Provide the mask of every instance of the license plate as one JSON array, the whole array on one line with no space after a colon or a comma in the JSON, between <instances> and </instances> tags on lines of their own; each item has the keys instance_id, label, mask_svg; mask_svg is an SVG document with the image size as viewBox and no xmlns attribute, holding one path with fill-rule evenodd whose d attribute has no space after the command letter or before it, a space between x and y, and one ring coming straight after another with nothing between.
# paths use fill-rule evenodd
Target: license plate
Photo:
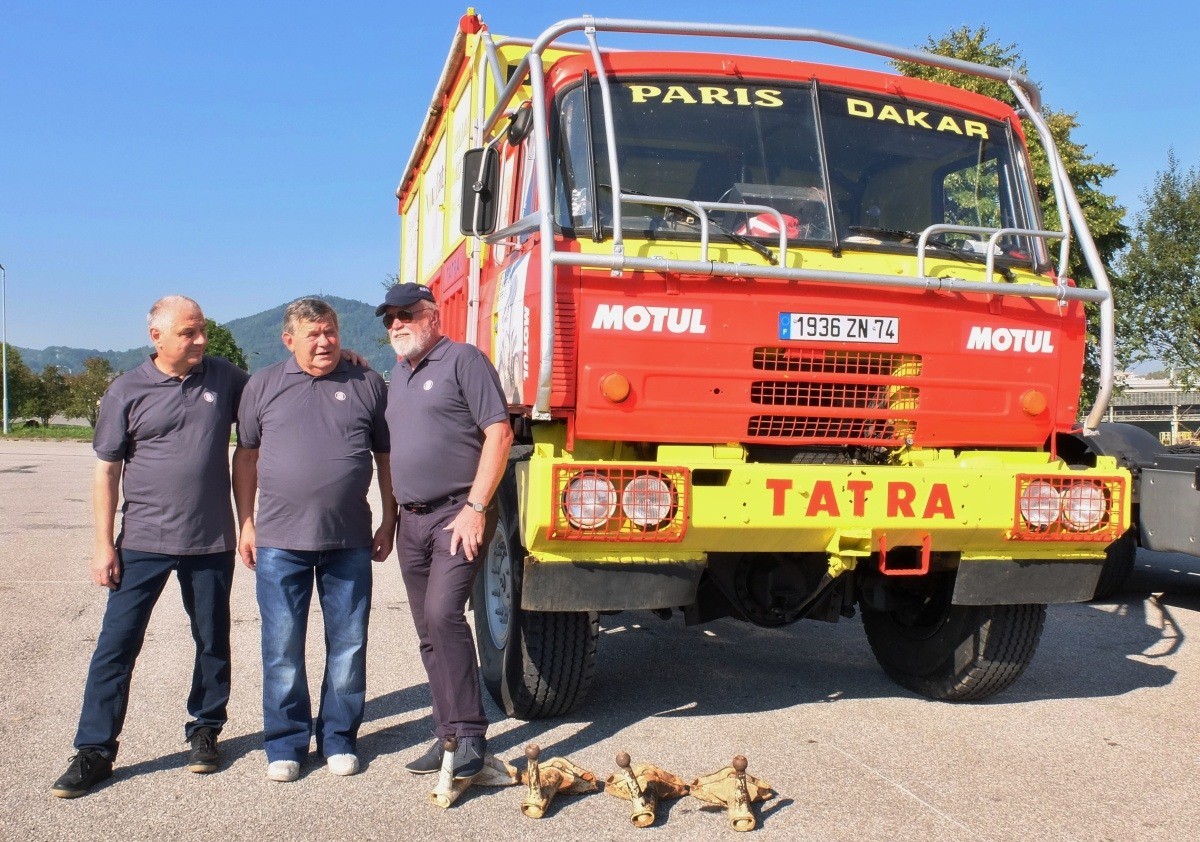
<instances>
[{"instance_id":1,"label":"license plate","mask_svg":"<svg viewBox=\"0 0 1200 842\"><path fill-rule=\"evenodd\" d=\"M794 313L781 313L779 319L779 336L780 340L825 341L893 344L898 343L898 318L861 315Z\"/></svg>"}]
</instances>

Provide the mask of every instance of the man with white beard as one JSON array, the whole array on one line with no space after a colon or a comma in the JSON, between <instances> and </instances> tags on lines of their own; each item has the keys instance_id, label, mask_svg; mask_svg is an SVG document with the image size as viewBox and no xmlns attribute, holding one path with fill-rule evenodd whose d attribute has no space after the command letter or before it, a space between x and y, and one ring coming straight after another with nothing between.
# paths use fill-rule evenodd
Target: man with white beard
<instances>
[{"instance_id":1,"label":"man with white beard","mask_svg":"<svg viewBox=\"0 0 1200 842\"><path fill-rule=\"evenodd\" d=\"M436 739L424 755L405 766L415 774L433 774L441 768L444 739L457 737L454 765L455 778L470 778L482 770L488 721L483 709L474 642L463 611L483 554L496 527L497 515L491 499L504 473L513 436L497 370L476 346L452 341L441 333L440 315L432 290L420 284L405 283L391 286L375 314L382 317L398 359L390 381L386 418L397 443L390 458L394 495L399 507L396 547L430 688Z\"/></svg>"}]
</instances>

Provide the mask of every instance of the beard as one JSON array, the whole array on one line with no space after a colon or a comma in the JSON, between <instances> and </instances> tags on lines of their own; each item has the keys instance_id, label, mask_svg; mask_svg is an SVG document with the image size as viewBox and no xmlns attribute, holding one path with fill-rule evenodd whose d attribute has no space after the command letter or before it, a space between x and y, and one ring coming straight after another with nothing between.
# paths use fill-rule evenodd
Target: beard
<instances>
[{"instance_id":1,"label":"beard","mask_svg":"<svg viewBox=\"0 0 1200 842\"><path fill-rule=\"evenodd\" d=\"M425 325L420 329L410 329L410 334L403 336L394 336L390 337L390 343L397 356L407 358L411 360L422 356L429 351L436 342L438 338L431 326Z\"/></svg>"}]
</instances>

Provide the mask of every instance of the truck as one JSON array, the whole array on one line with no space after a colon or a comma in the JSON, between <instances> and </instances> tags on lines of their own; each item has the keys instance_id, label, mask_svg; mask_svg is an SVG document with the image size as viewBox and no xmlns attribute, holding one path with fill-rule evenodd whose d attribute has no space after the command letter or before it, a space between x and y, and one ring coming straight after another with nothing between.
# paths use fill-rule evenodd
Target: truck
<instances>
[{"instance_id":1,"label":"truck","mask_svg":"<svg viewBox=\"0 0 1200 842\"><path fill-rule=\"evenodd\" d=\"M400 280L428 284L436 294L448 336L481 347L497 368L517 442L495 498L499 522L476 579L472 608L483 681L507 715L528 719L563 715L583 701L593 680L601 616L638 609L696 626L726 617L773 629L805 619L832 622L858 615L882 670L901 686L933 700L980 701L1012 685L1034 657L1048 605L1091 599L1109 547L1131 527L1131 472L1112 454L1089 446L1113 386L1113 306L1107 276L1040 108L1039 89L1023 74L814 29L587 17L559 20L532 39L494 35L474 9L462 16L399 186ZM765 43L796 53L814 43L848 55L915 62L1006 82L1020 108L960 88L858 67L757 55L736 45ZM1047 151L1062 229L1046 229L1032 177L1022 116ZM1100 309L1100 391L1082 426L1078 425L1088 302ZM1070 248L1082 253L1094 282L1084 287L1064 275Z\"/></svg>"}]
</instances>

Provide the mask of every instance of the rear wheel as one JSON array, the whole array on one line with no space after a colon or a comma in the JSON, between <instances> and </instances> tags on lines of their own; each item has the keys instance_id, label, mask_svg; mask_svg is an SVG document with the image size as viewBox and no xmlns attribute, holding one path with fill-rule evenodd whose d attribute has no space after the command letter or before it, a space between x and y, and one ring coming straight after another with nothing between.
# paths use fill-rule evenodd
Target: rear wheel
<instances>
[{"instance_id":1,"label":"rear wheel","mask_svg":"<svg viewBox=\"0 0 1200 842\"><path fill-rule=\"evenodd\" d=\"M594 670L598 633L598 615L587 612L539 612L520 608L521 576L526 549L520 544L514 471L511 465L496 494L500 520L475 583L473 605L477 643L484 683L495 702L510 716L521 719L537 719L564 715L575 708L589 691Z\"/></svg>"},{"instance_id":2,"label":"rear wheel","mask_svg":"<svg viewBox=\"0 0 1200 842\"><path fill-rule=\"evenodd\" d=\"M863 622L869 644L880 666L896 683L928 698L946 701L976 701L988 698L1012 685L1031 661L1039 641L1045 617L1045 605L1035 604L978 606L952 604L954 574L937 574L915 591L906 591L893 600L898 606L883 611L861 602Z\"/></svg>"}]
</instances>

